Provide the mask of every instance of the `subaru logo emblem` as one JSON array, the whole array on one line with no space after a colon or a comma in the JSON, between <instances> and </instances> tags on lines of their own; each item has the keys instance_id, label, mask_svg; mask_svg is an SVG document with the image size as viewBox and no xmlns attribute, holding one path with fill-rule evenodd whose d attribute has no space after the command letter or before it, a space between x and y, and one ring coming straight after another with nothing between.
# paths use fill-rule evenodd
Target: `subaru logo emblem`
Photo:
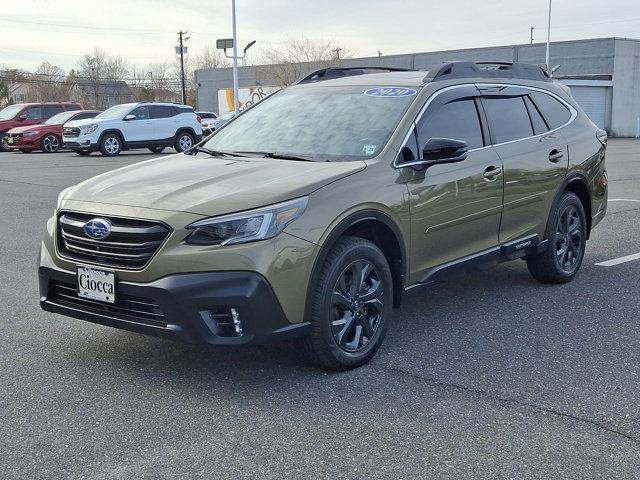
<instances>
[{"instance_id":1,"label":"subaru logo emblem","mask_svg":"<svg viewBox=\"0 0 640 480\"><path fill-rule=\"evenodd\" d=\"M95 218L84 224L83 230L87 236L93 239L100 240L106 238L111 234L112 224L108 220L100 218Z\"/></svg>"}]
</instances>

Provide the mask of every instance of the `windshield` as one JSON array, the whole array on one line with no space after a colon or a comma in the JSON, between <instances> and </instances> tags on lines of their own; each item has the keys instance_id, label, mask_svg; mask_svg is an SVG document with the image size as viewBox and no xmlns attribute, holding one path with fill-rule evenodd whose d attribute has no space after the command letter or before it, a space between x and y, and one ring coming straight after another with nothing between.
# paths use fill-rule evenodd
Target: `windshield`
<instances>
[{"instance_id":1,"label":"windshield","mask_svg":"<svg viewBox=\"0 0 640 480\"><path fill-rule=\"evenodd\" d=\"M324 86L305 86L285 89L257 104L228 124L210 139L204 146L212 151L277 153L295 156L300 155L319 160L350 160L374 157L382 150L417 93L417 88L375 88L359 86L338 87Z\"/></svg>"},{"instance_id":2,"label":"windshield","mask_svg":"<svg viewBox=\"0 0 640 480\"><path fill-rule=\"evenodd\" d=\"M61 125L65 123L78 112L74 111L70 111L66 112L63 112L55 115L43 123L46 125Z\"/></svg>"},{"instance_id":3,"label":"windshield","mask_svg":"<svg viewBox=\"0 0 640 480\"><path fill-rule=\"evenodd\" d=\"M0 110L0 120L7 120L15 118L15 116L25 107L22 105L12 105Z\"/></svg>"},{"instance_id":4,"label":"windshield","mask_svg":"<svg viewBox=\"0 0 640 480\"><path fill-rule=\"evenodd\" d=\"M99 114L93 118L100 119L121 119L125 117L131 110L133 106L131 105L117 105L110 108Z\"/></svg>"}]
</instances>

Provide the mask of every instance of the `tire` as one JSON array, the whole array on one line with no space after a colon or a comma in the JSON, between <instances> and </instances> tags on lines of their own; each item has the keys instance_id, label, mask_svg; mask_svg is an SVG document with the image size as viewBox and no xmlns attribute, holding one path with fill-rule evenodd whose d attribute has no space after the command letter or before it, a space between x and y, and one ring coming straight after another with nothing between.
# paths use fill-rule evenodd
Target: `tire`
<instances>
[{"instance_id":1,"label":"tire","mask_svg":"<svg viewBox=\"0 0 640 480\"><path fill-rule=\"evenodd\" d=\"M580 269L584 256L586 244L587 225L584 207L579 197L571 192L565 192L553 207L550 216L545 237L548 241L548 246L544 252L526 258L527 265L530 273L538 281L544 283L560 284L570 282Z\"/></svg>"},{"instance_id":2,"label":"tire","mask_svg":"<svg viewBox=\"0 0 640 480\"><path fill-rule=\"evenodd\" d=\"M149 147L149 150L153 153L157 154L162 153L165 149L165 147L161 147L159 146L157 147Z\"/></svg>"},{"instance_id":3,"label":"tire","mask_svg":"<svg viewBox=\"0 0 640 480\"><path fill-rule=\"evenodd\" d=\"M100 151L103 156L109 156L107 157L117 156L121 152L122 148L122 140L120 136L114 133L107 133L101 138L100 143Z\"/></svg>"},{"instance_id":4,"label":"tire","mask_svg":"<svg viewBox=\"0 0 640 480\"><path fill-rule=\"evenodd\" d=\"M0 134L0 152L9 152L13 150L12 148L8 147L5 143L5 138L9 135L5 132L1 133Z\"/></svg>"},{"instance_id":5,"label":"tire","mask_svg":"<svg viewBox=\"0 0 640 480\"><path fill-rule=\"evenodd\" d=\"M87 156L91 155L92 152L89 150L76 150L75 153L81 156Z\"/></svg>"},{"instance_id":6,"label":"tire","mask_svg":"<svg viewBox=\"0 0 640 480\"><path fill-rule=\"evenodd\" d=\"M57 136L52 134L48 134L43 138L41 148L44 153L56 153L60 148L60 140Z\"/></svg>"},{"instance_id":7,"label":"tire","mask_svg":"<svg viewBox=\"0 0 640 480\"><path fill-rule=\"evenodd\" d=\"M381 345L386 334L392 306L393 287L391 270L383 253L376 245L365 239L354 237L342 237L328 254L312 294L311 322L311 333L303 341L305 351L315 364L325 369L337 371L349 370L363 365L370 361ZM365 278L362 283L355 284L351 281L355 278Z\"/></svg>"},{"instance_id":8,"label":"tire","mask_svg":"<svg viewBox=\"0 0 640 480\"><path fill-rule=\"evenodd\" d=\"M195 138L191 133L184 131L177 133L174 148L178 153L183 152L192 148L195 143Z\"/></svg>"}]
</instances>

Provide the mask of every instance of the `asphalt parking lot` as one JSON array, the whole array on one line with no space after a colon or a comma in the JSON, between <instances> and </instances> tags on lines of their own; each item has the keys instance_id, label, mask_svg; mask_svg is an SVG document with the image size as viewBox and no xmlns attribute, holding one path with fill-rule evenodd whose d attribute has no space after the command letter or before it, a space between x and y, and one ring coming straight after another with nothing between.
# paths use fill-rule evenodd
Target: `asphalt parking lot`
<instances>
[{"instance_id":1,"label":"asphalt parking lot","mask_svg":"<svg viewBox=\"0 0 640 480\"><path fill-rule=\"evenodd\" d=\"M91 176L153 156L131 152L114 159L71 154L0 153L0 435L0 477L10 479L39 478L143 479L204 478L575 478L637 478L640 467L640 259L607 267L598 263L640 252L640 140L611 140L608 157L611 202L608 214L591 236L581 274L568 286L547 286L536 283L520 261L429 288L411 290L403 309L396 311L387 341L371 365L339 375L318 371L301 362L292 347L279 345L233 348L196 347L128 333L44 312L38 306L36 263L40 238L60 190Z\"/></svg>"}]
</instances>

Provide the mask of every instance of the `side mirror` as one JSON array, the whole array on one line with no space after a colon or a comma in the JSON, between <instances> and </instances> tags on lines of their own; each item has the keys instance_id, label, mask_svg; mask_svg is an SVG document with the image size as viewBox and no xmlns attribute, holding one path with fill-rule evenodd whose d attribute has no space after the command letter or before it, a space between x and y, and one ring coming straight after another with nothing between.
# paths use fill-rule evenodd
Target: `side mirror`
<instances>
[{"instance_id":1,"label":"side mirror","mask_svg":"<svg viewBox=\"0 0 640 480\"><path fill-rule=\"evenodd\" d=\"M18 117L20 121L25 120L28 118L26 114L22 114Z\"/></svg>"},{"instance_id":2,"label":"side mirror","mask_svg":"<svg viewBox=\"0 0 640 480\"><path fill-rule=\"evenodd\" d=\"M468 145L463 141L445 138L431 138L426 142L422 155L422 159L428 166L438 164L453 163L460 162L466 159L468 154Z\"/></svg>"},{"instance_id":3,"label":"side mirror","mask_svg":"<svg viewBox=\"0 0 640 480\"><path fill-rule=\"evenodd\" d=\"M126 115L124 118L125 122L126 121L136 120L136 115L130 114Z\"/></svg>"}]
</instances>

